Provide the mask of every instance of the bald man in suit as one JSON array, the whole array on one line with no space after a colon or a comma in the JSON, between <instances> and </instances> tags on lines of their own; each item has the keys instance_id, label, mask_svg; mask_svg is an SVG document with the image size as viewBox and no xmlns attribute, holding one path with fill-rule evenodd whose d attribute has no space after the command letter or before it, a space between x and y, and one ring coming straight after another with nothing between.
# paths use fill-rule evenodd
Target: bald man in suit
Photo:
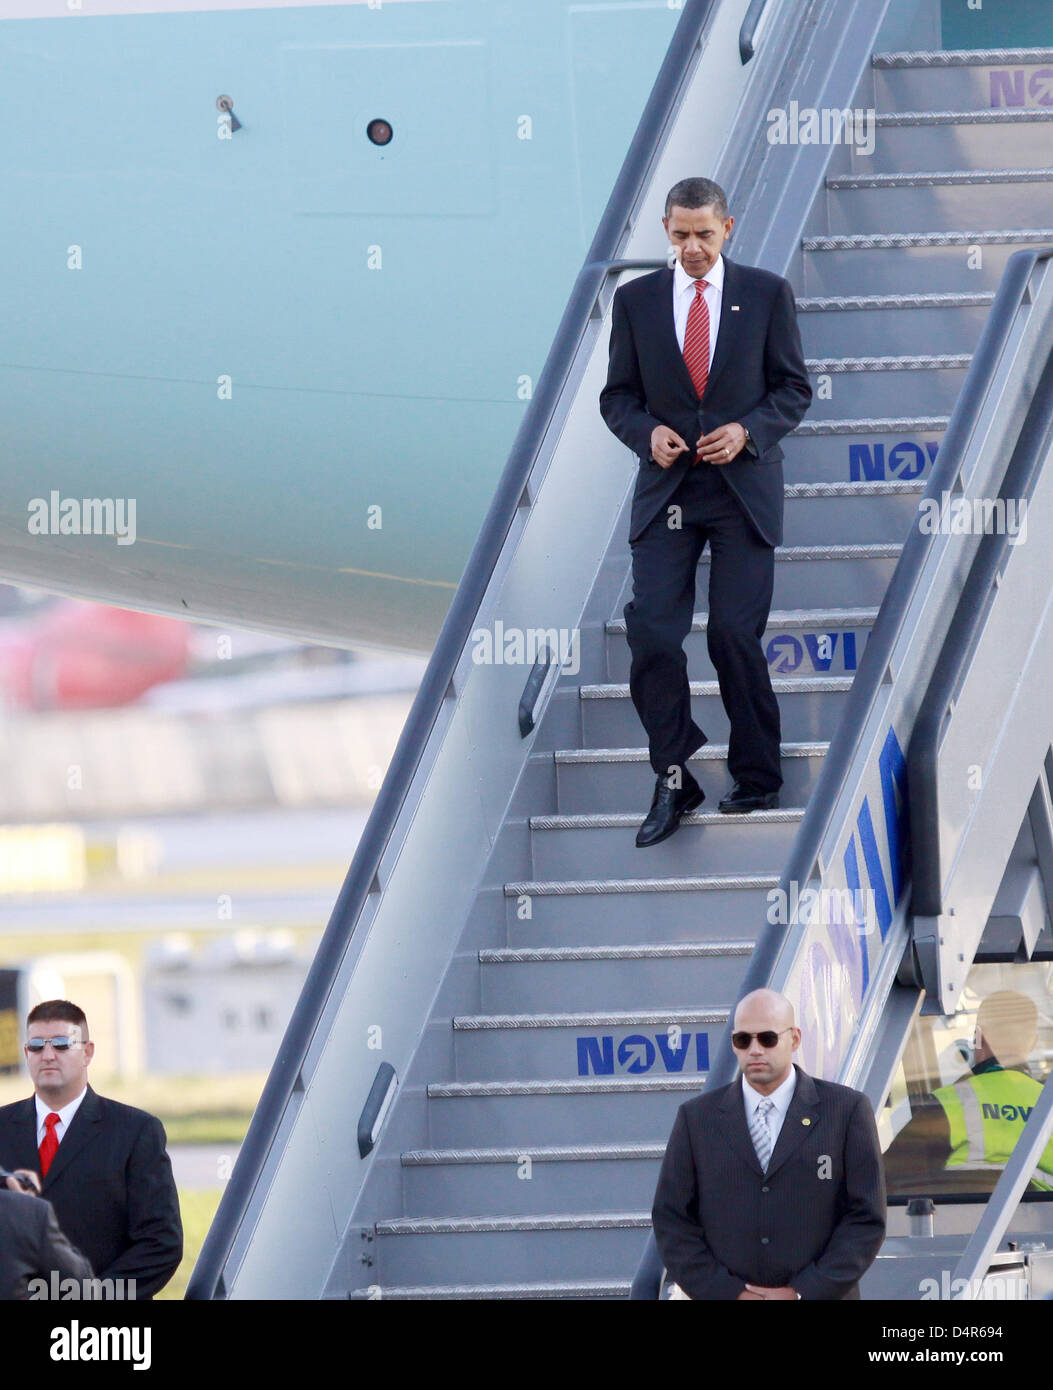
<instances>
[{"instance_id":1,"label":"bald man in suit","mask_svg":"<svg viewBox=\"0 0 1053 1390\"><path fill-rule=\"evenodd\" d=\"M811 1077L791 1060L802 1039L788 998L766 988L747 995L735 1010L733 1043L741 1072L738 1081L683 1103L676 1118L657 1185L651 1221L659 1251L680 1296L695 1300L858 1300L858 1282L875 1258L885 1234L886 1210L883 1168L874 1117L866 1097L850 1088Z\"/></svg>"}]
</instances>

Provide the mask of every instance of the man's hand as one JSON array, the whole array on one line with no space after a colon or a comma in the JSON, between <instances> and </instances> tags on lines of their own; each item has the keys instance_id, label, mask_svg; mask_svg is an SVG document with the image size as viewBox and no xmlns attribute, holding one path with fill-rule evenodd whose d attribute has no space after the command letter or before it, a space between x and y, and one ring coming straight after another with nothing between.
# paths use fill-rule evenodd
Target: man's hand
<instances>
[{"instance_id":1,"label":"man's hand","mask_svg":"<svg viewBox=\"0 0 1053 1390\"><path fill-rule=\"evenodd\" d=\"M797 1301L797 1292L790 1286L774 1287L766 1287L747 1284L746 1291L763 1300L770 1300ZM739 1298L747 1296L743 1294Z\"/></svg>"},{"instance_id":2,"label":"man's hand","mask_svg":"<svg viewBox=\"0 0 1053 1390\"><path fill-rule=\"evenodd\" d=\"M737 1296L736 1301L762 1301L762 1295L756 1292L750 1291L750 1286L747 1285L746 1289Z\"/></svg>"},{"instance_id":3,"label":"man's hand","mask_svg":"<svg viewBox=\"0 0 1053 1390\"><path fill-rule=\"evenodd\" d=\"M677 459L678 455L687 449L688 445L675 431L668 427L660 425L653 430L651 436L651 453L656 463L663 468L669 468Z\"/></svg>"},{"instance_id":4,"label":"man's hand","mask_svg":"<svg viewBox=\"0 0 1053 1390\"><path fill-rule=\"evenodd\" d=\"M746 430L738 421L720 427L708 434L700 436L696 445L696 463L701 460L716 465L726 465L739 454L745 446Z\"/></svg>"},{"instance_id":5,"label":"man's hand","mask_svg":"<svg viewBox=\"0 0 1053 1390\"><path fill-rule=\"evenodd\" d=\"M5 1180L7 1189L17 1192L31 1191L36 1195L40 1195L41 1189L39 1177L32 1170L20 1169L8 1173Z\"/></svg>"}]
</instances>

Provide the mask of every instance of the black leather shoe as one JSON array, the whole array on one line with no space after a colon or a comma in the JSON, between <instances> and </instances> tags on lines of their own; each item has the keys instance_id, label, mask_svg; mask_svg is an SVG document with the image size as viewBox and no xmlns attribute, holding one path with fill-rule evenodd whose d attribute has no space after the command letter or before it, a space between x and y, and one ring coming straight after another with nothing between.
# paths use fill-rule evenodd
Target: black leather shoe
<instances>
[{"instance_id":1,"label":"black leather shoe","mask_svg":"<svg viewBox=\"0 0 1053 1390\"><path fill-rule=\"evenodd\" d=\"M669 786L669 779L661 774L657 779L655 791L650 810L636 835L636 847L649 847L663 841L674 833L679 825L681 817L700 805L705 800L705 793L693 778L685 787L679 789Z\"/></svg>"},{"instance_id":2,"label":"black leather shoe","mask_svg":"<svg viewBox=\"0 0 1053 1390\"><path fill-rule=\"evenodd\" d=\"M729 793L719 803L718 810L725 814L736 814L777 808L779 804L778 792L760 792L736 781Z\"/></svg>"}]
</instances>

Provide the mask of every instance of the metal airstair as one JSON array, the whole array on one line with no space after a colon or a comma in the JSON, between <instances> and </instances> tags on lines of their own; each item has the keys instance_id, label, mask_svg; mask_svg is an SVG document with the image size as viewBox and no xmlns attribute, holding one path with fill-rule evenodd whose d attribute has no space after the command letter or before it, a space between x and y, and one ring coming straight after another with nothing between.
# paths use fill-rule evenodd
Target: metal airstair
<instances>
[{"instance_id":1,"label":"metal airstair","mask_svg":"<svg viewBox=\"0 0 1053 1390\"><path fill-rule=\"evenodd\" d=\"M1051 53L881 52L882 5L689 3L587 261L197 1271L191 1296L377 1298L624 1298L647 1237L655 1177L677 1106L701 1085L731 1078L728 1015L744 988L770 981L797 1001L805 1070L865 1088L878 1107L924 993L949 1007L988 916L944 920L931 951L912 946L911 846L930 825L910 822L906 763L917 718L982 538L918 527L922 498L996 496L1033 411L1039 372L1053 345L1053 280L1040 249L1053 244L1053 108L990 105L994 68L1025 87ZM711 173L728 188L738 221L730 255L786 273L794 284L815 399L807 419L786 442L786 529L765 645L783 718L782 808L735 818L712 811L727 785L727 723L705 646L707 558L700 564L699 609L687 644L694 716L712 740L693 760L708 801L669 841L643 852L632 843L654 782L629 694L623 606L628 596L627 511L635 464L599 421L611 296L619 275L640 273L664 251L658 221L665 190L687 172ZM768 108L877 111L873 153L850 144L778 146L765 137ZM537 660L493 659L515 632L550 634ZM807 890L867 906L866 918L800 910ZM565 633L576 635L571 669L552 656ZM997 894L1006 857L987 872L984 891ZM1034 811L1040 756L1022 805ZM476 662L480 632L490 636L488 664ZM700 110L723 112L698 134Z\"/></svg>"}]
</instances>

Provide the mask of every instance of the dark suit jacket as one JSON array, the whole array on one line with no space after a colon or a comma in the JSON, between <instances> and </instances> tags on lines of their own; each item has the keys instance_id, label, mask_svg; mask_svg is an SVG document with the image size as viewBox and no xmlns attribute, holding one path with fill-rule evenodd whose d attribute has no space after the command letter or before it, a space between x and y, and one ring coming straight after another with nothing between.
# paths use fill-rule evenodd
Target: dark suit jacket
<instances>
[{"instance_id":1,"label":"dark suit jacket","mask_svg":"<svg viewBox=\"0 0 1053 1390\"><path fill-rule=\"evenodd\" d=\"M699 399L677 341L672 306L673 269L661 269L620 286L614 296L607 383L600 396L600 410L610 430L639 456L641 464L633 500L629 539L634 541L664 506L693 462L697 437L736 420L748 430L758 452L755 458L745 449L721 470L761 538L772 546L781 544L783 532L783 477L779 441L800 422L813 396L803 358L793 293L788 281L762 269L739 265L724 256L725 275L714 358L703 397ZM659 423L674 429L690 447L666 470L651 460L650 434Z\"/></svg>"},{"instance_id":2,"label":"dark suit jacket","mask_svg":"<svg viewBox=\"0 0 1053 1390\"><path fill-rule=\"evenodd\" d=\"M60 1227L73 1244L88 1257L99 1279L136 1279L136 1297L149 1298L169 1281L182 1258L182 1232L177 1194L161 1122L144 1111L98 1096L89 1086L42 1184L43 1195L54 1207ZM40 1170L33 1097L0 1108L0 1152L10 1166Z\"/></svg>"},{"instance_id":3,"label":"dark suit jacket","mask_svg":"<svg viewBox=\"0 0 1053 1390\"><path fill-rule=\"evenodd\" d=\"M884 1236L886 1211L882 1162L873 1114L864 1095L849 1088L809 1077L798 1066L796 1087L766 1173L761 1172L747 1125L740 1077L731 1085L686 1101L678 1111L658 1182L652 1215L656 1242L670 1276L692 1299L735 1300L747 1282L768 1287L792 1286L805 1299L833 1300L858 1297L858 1281L875 1258Z\"/></svg>"},{"instance_id":4,"label":"dark suit jacket","mask_svg":"<svg viewBox=\"0 0 1053 1390\"><path fill-rule=\"evenodd\" d=\"M93 1274L89 1262L73 1248L58 1227L53 1209L49 1203L28 1193L18 1193L0 1186L0 1299L28 1299L28 1280L39 1278L49 1281L53 1271L61 1278L88 1279Z\"/></svg>"}]
</instances>

